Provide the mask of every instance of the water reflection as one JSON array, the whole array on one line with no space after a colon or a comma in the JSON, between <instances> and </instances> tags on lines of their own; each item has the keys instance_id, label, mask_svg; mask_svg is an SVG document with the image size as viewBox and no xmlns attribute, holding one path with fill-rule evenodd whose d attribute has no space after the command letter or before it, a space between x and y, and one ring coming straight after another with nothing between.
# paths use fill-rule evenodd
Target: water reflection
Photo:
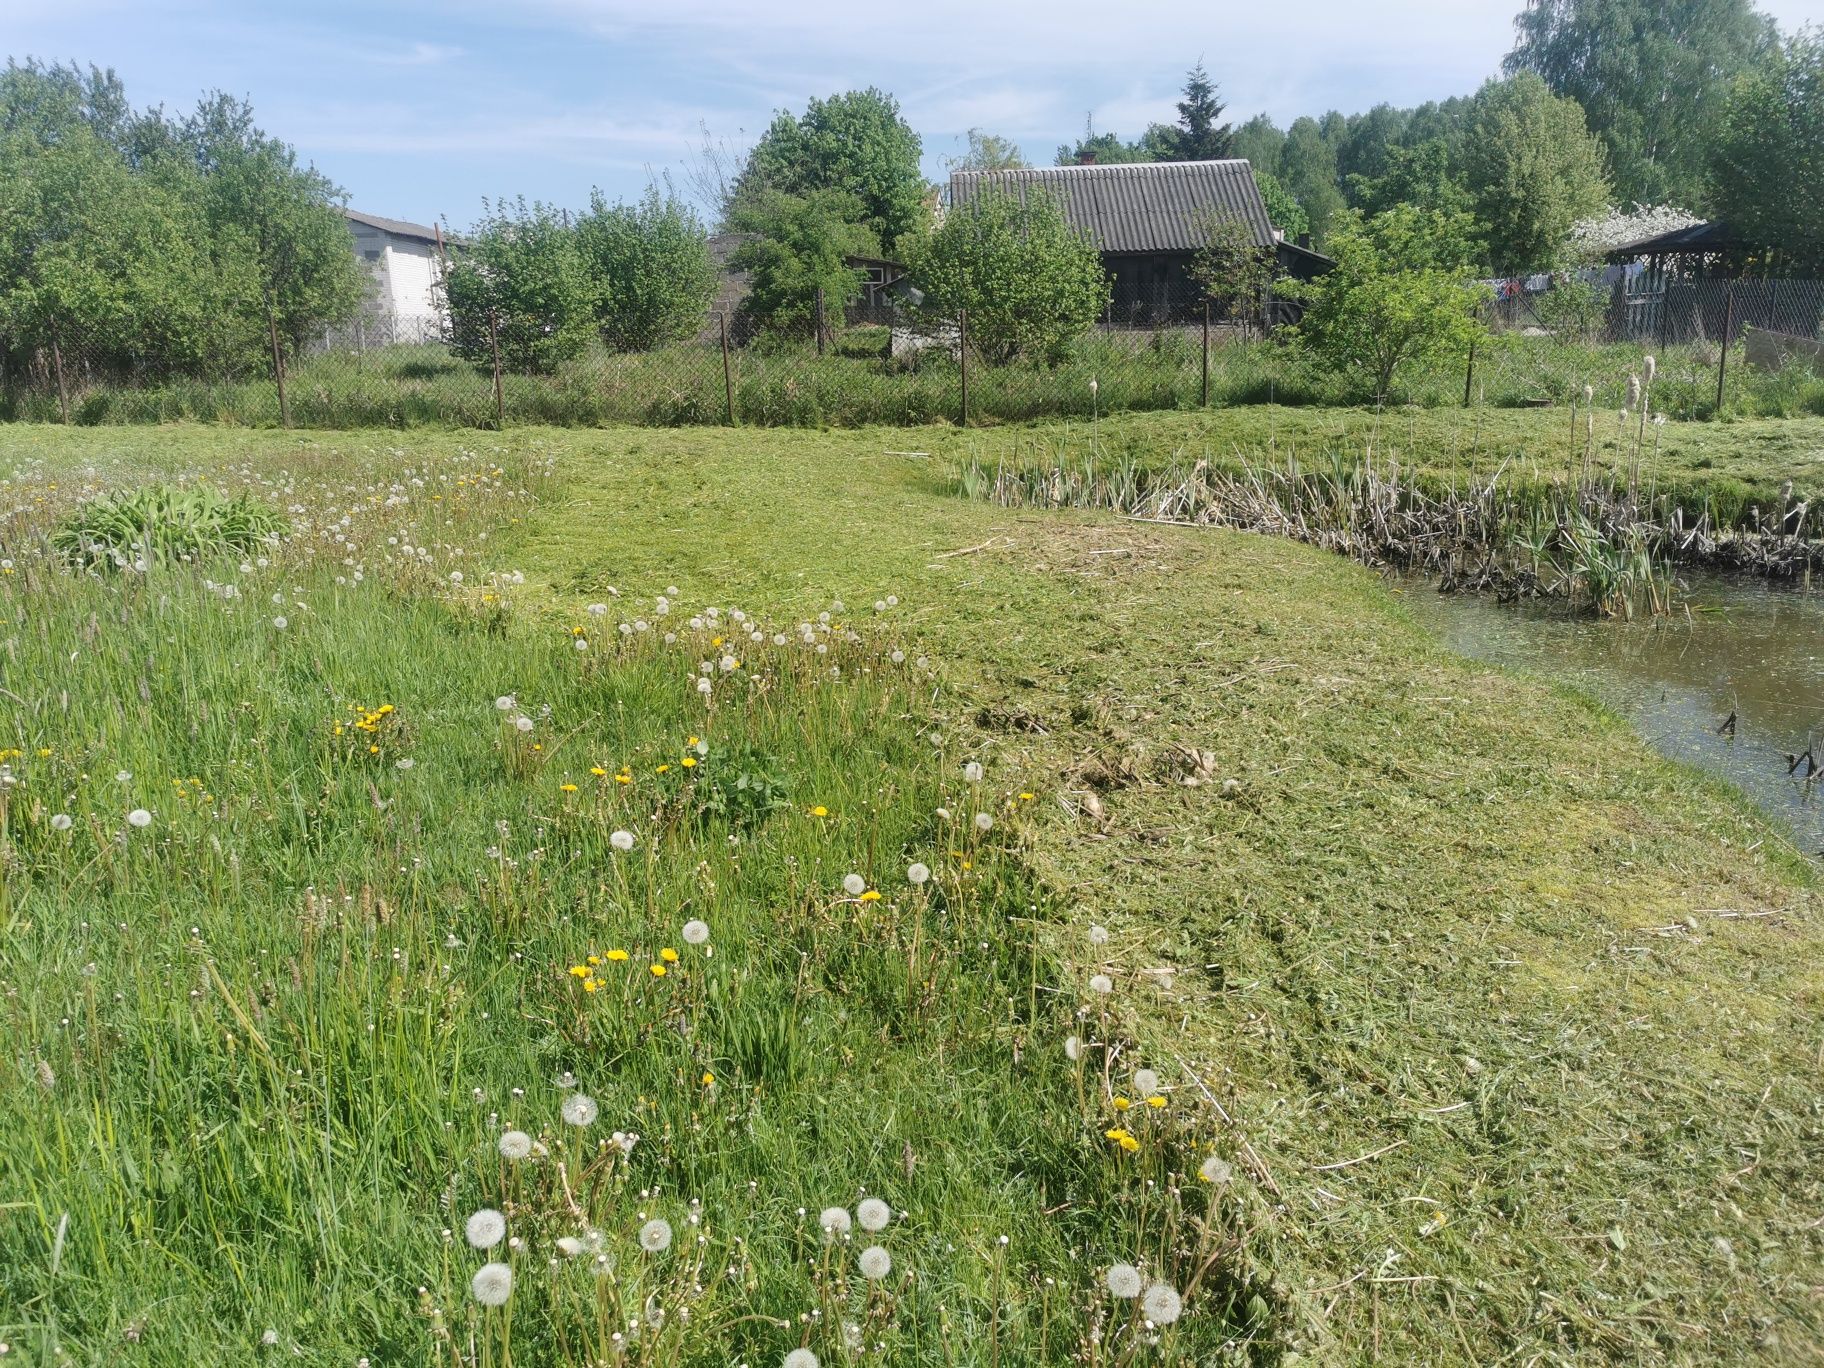
<instances>
[{"instance_id":1,"label":"water reflection","mask_svg":"<svg viewBox=\"0 0 1824 1368\"><path fill-rule=\"evenodd\" d=\"M1718 773L1735 783L1789 828L1798 844L1812 855L1824 851L1824 593L1723 576L1687 576L1689 613L1669 622L1624 624L1571 618L1543 603L1504 604L1476 595L1441 595L1424 579L1396 583L1412 612L1459 653L1582 685L1616 708L1661 752ZM1790 778L1787 764L1815 744L1819 778L1807 786L1804 762ZM1734 713L1733 736L1718 731Z\"/></svg>"}]
</instances>

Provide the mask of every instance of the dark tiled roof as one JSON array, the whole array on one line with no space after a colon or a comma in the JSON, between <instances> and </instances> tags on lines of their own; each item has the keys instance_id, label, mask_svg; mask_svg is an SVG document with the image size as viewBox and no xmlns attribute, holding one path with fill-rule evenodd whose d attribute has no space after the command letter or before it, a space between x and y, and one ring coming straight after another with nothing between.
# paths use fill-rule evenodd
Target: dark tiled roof
<instances>
[{"instance_id":1,"label":"dark tiled roof","mask_svg":"<svg viewBox=\"0 0 1824 1368\"><path fill-rule=\"evenodd\" d=\"M1238 218L1251 230L1258 246L1272 247L1276 240L1249 161L1240 159L1191 162L1089 165L952 173L949 196L953 207L965 205L981 192L998 189L1023 195L1029 187L1040 187L1060 204L1068 221L1095 240L1103 252L1190 252L1206 244L1210 220L1222 217Z\"/></svg>"},{"instance_id":2,"label":"dark tiled roof","mask_svg":"<svg viewBox=\"0 0 1824 1368\"><path fill-rule=\"evenodd\" d=\"M1611 260L1624 260L1657 254L1705 253L1760 246L1740 239L1720 221L1698 223L1614 248L1607 254Z\"/></svg>"},{"instance_id":3,"label":"dark tiled roof","mask_svg":"<svg viewBox=\"0 0 1824 1368\"><path fill-rule=\"evenodd\" d=\"M343 212L346 218L352 222L376 229L390 235L431 243L438 241L437 232L434 228L412 222L387 218L344 208Z\"/></svg>"}]
</instances>

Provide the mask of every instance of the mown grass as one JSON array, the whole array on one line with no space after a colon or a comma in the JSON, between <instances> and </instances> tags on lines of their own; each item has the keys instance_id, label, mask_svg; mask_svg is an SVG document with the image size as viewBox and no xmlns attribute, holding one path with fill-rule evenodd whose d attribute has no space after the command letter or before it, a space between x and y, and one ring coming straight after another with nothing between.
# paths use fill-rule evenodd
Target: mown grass
<instances>
[{"instance_id":1,"label":"mown grass","mask_svg":"<svg viewBox=\"0 0 1824 1368\"><path fill-rule=\"evenodd\" d=\"M935 433L909 456L903 433L535 432L461 437L18 429L0 434L25 519L42 517L89 462L153 473L306 471L350 504L385 503L390 475L465 447L539 480L537 508L514 500L476 566L524 568L505 616L419 571L398 588L329 563L306 594L308 650L217 598L127 612L80 583L72 610L16 617L5 688L34 702L20 717L172 764L207 742L210 792L250 818L292 793L294 837L243 838L188 809L114 845L117 816L82 837L109 856L79 876L153 871L103 900L69 868L33 869L27 916L10 869L5 999L24 1047L0 1107L7 1138L6 1298L37 1337L54 1302L83 1354L225 1362L274 1321L309 1355L424 1354L436 1331L406 1309L422 1283L456 1335L501 1329L461 1302L471 1255L440 1236L469 1205L513 1199L539 1251L564 1222L548 1162L523 1174L487 1157L488 1111L557 1137L555 1070L588 1079L609 1125L644 1116L630 1169L608 1172L598 1215L634 1299L652 1268L624 1246L642 1210L678 1215L700 1195L713 1240L777 1241L659 1343L764 1362L801 1333L732 1317L808 1313L832 1285L797 1209L890 1183L895 1258L917 1276L892 1311L888 1362L1111 1362L1119 1340L1088 1341L1095 1269L1138 1244L1162 1272L1183 1241L1219 1254L1158 1361L1300 1355L1323 1362L1795 1362L1817 1357L1819 952L1807 867L1731 793L1661 761L1587 700L1467 664L1438 650L1370 573L1290 543L1065 512L1024 515L955 498L960 462L1037 439L1035 432ZM902 601L844 649L846 684L754 663L774 684L714 723L794 765L840 822L781 813L735 848L721 826L639 820L662 917L622 891L584 799L553 789L569 758L508 775L493 694L558 707L533 735L588 738L564 754L663 763L696 722L689 668L652 643L577 653L565 638L591 600L622 606L675 584L680 604L739 601L788 627L843 599ZM689 905L714 928L715 965L805 1023L805 1078L789 1085L712 1066L719 1020L641 993L636 1049L584 1048L588 1011L564 969L609 939L664 936ZM1208 1201L1115 1158L1096 1076L1079 1103L1060 1041L1083 1005L1116 1059L1160 1069L1185 1158L1214 1150L1235 1166L1206 1236L1163 1232ZM959 761L983 760L997 801L1015 801L963 881L952 859L954 952L924 1018L903 1011L908 934L946 929L893 873L939 840L933 808L960 810ZM330 764L321 729L342 702L396 702L424 762L407 772ZM578 1355L590 1311L521 1275L514 1354ZM356 896L306 942L297 910L304 884ZM890 895L862 916L836 890L854 868ZM302 1078L280 1078L229 1008L230 998ZM58 1209L74 1215L57 1277L48 1268ZM333 1019L321 1050L279 1020ZM386 923L360 901L362 881L392 892ZM935 662L928 676L882 655L899 644ZM189 981L211 953L230 991ZM1091 969L1111 977L1108 998L1078 996ZM511 872L486 853L504 817Z\"/></svg>"},{"instance_id":2,"label":"mown grass","mask_svg":"<svg viewBox=\"0 0 1824 1368\"><path fill-rule=\"evenodd\" d=\"M288 399L293 423L304 428L649 424L663 426L725 424L732 387L736 421L747 425L805 427L957 423L963 418L963 376L953 356L941 346L896 359L889 358L885 328L852 329L822 356L806 344L770 344L735 348L726 378L719 346L691 343L640 354L592 354L562 363L551 375L505 373L499 417L490 368L460 361L439 345L385 347L366 352L335 351L299 358L289 370ZM1241 405L1348 406L1365 398L1360 382L1315 366L1282 340L1237 338L1219 330L1210 348L1206 397L1201 329L1172 326L1154 331L1091 332L1058 364L969 365L968 418L977 423ZM1704 345L1584 344L1504 332L1480 341L1472 372L1469 356L1435 358L1404 372L1390 401L1424 408L1562 406L1581 400L1586 384L1602 409L1618 410L1649 352L1659 351L1658 408L1679 418L1824 415L1824 380L1800 362L1774 373L1747 367L1738 348L1719 408L1716 351ZM276 385L266 376L156 380L129 384L80 377L71 385L70 421L82 425L184 421L277 427L283 418ZM0 387L0 420L53 422L62 417L62 399L46 378Z\"/></svg>"}]
</instances>

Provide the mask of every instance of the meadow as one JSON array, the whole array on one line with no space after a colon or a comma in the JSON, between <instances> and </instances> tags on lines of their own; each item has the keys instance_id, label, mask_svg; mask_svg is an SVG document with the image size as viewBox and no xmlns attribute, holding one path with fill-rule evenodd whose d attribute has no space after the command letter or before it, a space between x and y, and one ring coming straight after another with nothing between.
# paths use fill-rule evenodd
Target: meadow
<instances>
[{"instance_id":1,"label":"meadow","mask_svg":"<svg viewBox=\"0 0 1824 1368\"><path fill-rule=\"evenodd\" d=\"M26 1363L822 1363L1801 1362L1818 1346L1817 1020L1824 978L1810 866L1729 790L1662 762L1589 699L1463 662L1436 647L1371 571L1285 540L1121 520L1092 510L1011 510L960 497L964 471L1085 437L1076 425L999 431L776 431L252 432L202 427L1 429L1 998L10 1067L0 1083L0 1340ZM288 524L272 544L77 573L51 537L99 493L171 484L249 494ZM1161 416L1095 424L1110 449L1229 440ZM1718 439L1707 460L1757 480L1782 462Z\"/></svg>"},{"instance_id":2,"label":"meadow","mask_svg":"<svg viewBox=\"0 0 1824 1368\"><path fill-rule=\"evenodd\" d=\"M681 426L725 424L731 403L740 425L797 427L950 424L962 420L963 376L951 352L940 347L891 360L886 327L848 328L822 353L806 343L765 339L733 350L726 375L719 345L692 342L636 354L592 353L560 363L550 374L504 373L498 410L491 368L461 361L437 344L309 353L290 362L287 395L291 421L300 428L592 426L627 424ZM1281 341L1239 337L1219 328L1210 347L1207 403L1199 328L1091 332L1058 365L969 363L968 421L982 423L1275 404L1328 409L1362 402L1361 386L1309 363ZM1390 402L1437 410L1505 411L1580 401L1586 384L1603 410L1619 410L1648 352L1658 351L1658 408L1679 419L1824 416L1824 380L1800 361L1775 372L1748 366L1740 343L1733 350L1719 408L1716 349L1704 344L1585 343L1506 332L1483 338L1473 356L1436 357L1406 369ZM0 421L60 422L65 398L76 425L187 421L255 427L280 426L283 414L271 375L160 378L93 375L76 363L63 396L45 372L0 383Z\"/></svg>"}]
</instances>

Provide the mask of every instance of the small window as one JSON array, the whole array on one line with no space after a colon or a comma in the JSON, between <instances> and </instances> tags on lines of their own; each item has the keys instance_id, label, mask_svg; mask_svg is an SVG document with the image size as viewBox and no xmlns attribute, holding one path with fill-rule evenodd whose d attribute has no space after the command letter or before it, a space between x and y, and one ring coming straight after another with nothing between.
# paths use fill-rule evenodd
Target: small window
<instances>
[{"instance_id":1,"label":"small window","mask_svg":"<svg viewBox=\"0 0 1824 1368\"><path fill-rule=\"evenodd\" d=\"M379 261L382 253L380 249L365 249L362 254L365 259L369 261Z\"/></svg>"}]
</instances>

